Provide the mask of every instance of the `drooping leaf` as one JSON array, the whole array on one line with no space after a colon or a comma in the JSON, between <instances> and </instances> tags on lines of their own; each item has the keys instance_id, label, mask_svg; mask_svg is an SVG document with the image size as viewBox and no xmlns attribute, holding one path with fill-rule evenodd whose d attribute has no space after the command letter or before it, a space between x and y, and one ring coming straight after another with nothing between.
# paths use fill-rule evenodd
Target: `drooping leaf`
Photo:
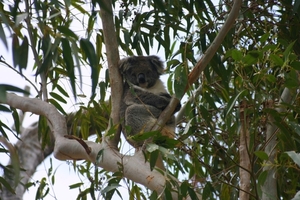
<instances>
[{"instance_id":1,"label":"drooping leaf","mask_svg":"<svg viewBox=\"0 0 300 200\"><path fill-rule=\"evenodd\" d=\"M185 88L187 84L188 80L188 74L187 69L185 65L179 65L181 66L177 66L175 70L174 83L173 87L174 87L175 94L176 98L181 99L183 96L185 92Z\"/></svg>"},{"instance_id":2,"label":"drooping leaf","mask_svg":"<svg viewBox=\"0 0 300 200\"><path fill-rule=\"evenodd\" d=\"M231 98L228 103L226 107L225 117L231 113L233 108L236 104L237 100L243 95L245 95L246 91L247 90L243 90L236 95L236 96Z\"/></svg>"},{"instance_id":3,"label":"drooping leaf","mask_svg":"<svg viewBox=\"0 0 300 200\"><path fill-rule=\"evenodd\" d=\"M76 94L76 85L75 79L76 81L75 74L73 58L71 52L72 52L69 44L68 40L64 38L61 39L63 50L63 57L65 61L66 65L66 69L68 74L69 79L70 77L70 82L74 95L75 93ZM74 96L76 99L76 95Z\"/></svg>"},{"instance_id":4,"label":"drooping leaf","mask_svg":"<svg viewBox=\"0 0 300 200\"><path fill-rule=\"evenodd\" d=\"M59 101L63 103L67 103L67 101L62 97L58 94L54 92L50 92L49 94L54 98Z\"/></svg>"},{"instance_id":5,"label":"drooping leaf","mask_svg":"<svg viewBox=\"0 0 300 200\"><path fill-rule=\"evenodd\" d=\"M269 157L268 156L266 153L267 152L261 151L255 151L254 154L259 158L262 160L268 160Z\"/></svg>"},{"instance_id":6,"label":"drooping leaf","mask_svg":"<svg viewBox=\"0 0 300 200\"><path fill-rule=\"evenodd\" d=\"M11 187L10 183L2 177L0 175L0 184L4 186L7 190L13 194L16 194L15 190Z\"/></svg>"},{"instance_id":7,"label":"drooping leaf","mask_svg":"<svg viewBox=\"0 0 300 200\"><path fill-rule=\"evenodd\" d=\"M150 161L150 166L151 172L153 170L159 157L159 152L157 149L156 151L152 151L150 154L150 158L149 163Z\"/></svg>"},{"instance_id":8,"label":"drooping leaf","mask_svg":"<svg viewBox=\"0 0 300 200\"><path fill-rule=\"evenodd\" d=\"M87 39L81 39L80 41L80 45L84 52L89 62L91 69L92 90L92 95L94 94L98 83L99 75L99 70L100 72L99 66L97 62L97 55L96 57L95 49L91 42Z\"/></svg>"},{"instance_id":9,"label":"drooping leaf","mask_svg":"<svg viewBox=\"0 0 300 200\"><path fill-rule=\"evenodd\" d=\"M282 66L284 62L283 63L282 57L281 59L278 55L274 54L271 54L270 57L271 60L275 65Z\"/></svg>"},{"instance_id":10,"label":"drooping leaf","mask_svg":"<svg viewBox=\"0 0 300 200\"><path fill-rule=\"evenodd\" d=\"M76 40L78 40L78 37L72 30L65 26L57 26L57 29L67 37L71 37L75 39Z\"/></svg>"},{"instance_id":11,"label":"drooping leaf","mask_svg":"<svg viewBox=\"0 0 300 200\"><path fill-rule=\"evenodd\" d=\"M0 111L7 112L11 112L11 110L5 106L0 104Z\"/></svg>"},{"instance_id":12,"label":"drooping leaf","mask_svg":"<svg viewBox=\"0 0 300 200\"><path fill-rule=\"evenodd\" d=\"M3 27L2 28L2 23L0 23L0 38L2 41L7 51L8 47L8 46L5 33Z\"/></svg>"},{"instance_id":13,"label":"drooping leaf","mask_svg":"<svg viewBox=\"0 0 300 200\"><path fill-rule=\"evenodd\" d=\"M5 102L6 102L6 92L9 91L14 92L18 92L22 93L26 95L27 95L31 94L27 91L23 89L10 85L4 84L0 84L0 101Z\"/></svg>"},{"instance_id":14,"label":"drooping leaf","mask_svg":"<svg viewBox=\"0 0 300 200\"><path fill-rule=\"evenodd\" d=\"M19 47L19 40L17 35L15 34L13 34L12 37L12 48L13 60L13 64L15 68L18 66L20 58L19 49L20 45Z\"/></svg>"},{"instance_id":15,"label":"drooping leaf","mask_svg":"<svg viewBox=\"0 0 300 200\"><path fill-rule=\"evenodd\" d=\"M28 58L29 54L28 56L28 49L29 45L27 37L25 36L21 45L20 46L18 51L20 55L21 55L19 59L19 64L18 62L20 71L22 74L22 69L26 69L27 68Z\"/></svg>"},{"instance_id":16,"label":"drooping leaf","mask_svg":"<svg viewBox=\"0 0 300 200\"><path fill-rule=\"evenodd\" d=\"M16 109L12 109L13 113L12 111L12 117L13 115L15 129L18 134L20 133L20 120L18 112Z\"/></svg>"},{"instance_id":17,"label":"drooping leaf","mask_svg":"<svg viewBox=\"0 0 300 200\"><path fill-rule=\"evenodd\" d=\"M64 110L59 103L56 103L58 102L53 99L49 99L49 103L53 104L62 114L67 115L67 114Z\"/></svg>"}]
</instances>

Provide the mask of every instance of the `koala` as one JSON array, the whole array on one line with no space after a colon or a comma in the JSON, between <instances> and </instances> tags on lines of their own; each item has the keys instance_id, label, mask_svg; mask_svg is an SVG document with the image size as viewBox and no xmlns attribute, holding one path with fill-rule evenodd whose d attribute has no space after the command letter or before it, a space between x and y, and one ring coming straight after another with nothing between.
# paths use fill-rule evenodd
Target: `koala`
<instances>
[{"instance_id":1,"label":"koala","mask_svg":"<svg viewBox=\"0 0 300 200\"><path fill-rule=\"evenodd\" d=\"M136 148L141 147L144 142L138 142L133 140L128 137L145 132L149 132L155 124L162 111L170 104L171 97L160 78L164 71L163 62L156 56L133 56L121 60L119 64L119 68L123 77L124 82L123 95L120 111L120 118L122 122L122 131L128 142ZM162 134L171 138L175 138L175 117L173 116L168 121L161 131ZM178 105L174 113L180 110L181 105ZM130 131L125 127L131 127Z\"/></svg>"}]
</instances>

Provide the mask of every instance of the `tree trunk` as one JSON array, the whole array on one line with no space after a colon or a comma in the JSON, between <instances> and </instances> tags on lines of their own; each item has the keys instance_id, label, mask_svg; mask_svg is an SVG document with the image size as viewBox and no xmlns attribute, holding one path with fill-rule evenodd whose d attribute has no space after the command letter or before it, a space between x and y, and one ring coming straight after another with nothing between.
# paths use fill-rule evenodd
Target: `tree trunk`
<instances>
[{"instance_id":1,"label":"tree trunk","mask_svg":"<svg viewBox=\"0 0 300 200\"><path fill-rule=\"evenodd\" d=\"M15 185L14 183L17 178L17 182L15 189L15 194L11 193L6 187L2 187L2 190L0 190L0 200L19 200L23 199L23 195L26 189L23 185L27 184L30 178L35 173L36 169L41 162L48 156L53 152L53 148L54 140L51 140L51 145L46 147L43 151L41 143L38 137L38 124L34 123L31 127L24 129L21 134L21 140L19 140L15 146L15 151L18 157L20 164L20 169L19 174L11 173L5 171L4 176L5 180L9 182L11 186ZM11 160L9 164L11 164ZM45 134L47 133L42 133Z\"/></svg>"},{"instance_id":2,"label":"tree trunk","mask_svg":"<svg viewBox=\"0 0 300 200\"><path fill-rule=\"evenodd\" d=\"M277 136L276 134L278 129L276 125L274 124L274 120L272 116L268 116L268 120L266 136L266 144L265 151L268 156L269 156L269 160L265 163L265 167L262 169L267 172L267 177L262 188L262 199L265 200L269 200L278 199L277 196L277 189L276 172L276 168L274 167L274 163L277 151L276 152ZM280 106L280 103L290 103L292 99L289 89L285 88L281 96L281 98L279 102L279 106L275 110L280 113L284 112L287 110L285 108ZM273 102L269 102L269 107L273 107Z\"/></svg>"},{"instance_id":3,"label":"tree trunk","mask_svg":"<svg viewBox=\"0 0 300 200\"><path fill-rule=\"evenodd\" d=\"M249 132L249 119L245 110L247 108L247 104L245 100L241 103L240 110L240 121L241 125L240 134L240 144L239 148L240 160L240 166L239 170L240 176L240 184L239 199L242 200L247 200L249 199L250 189L250 180L251 176L250 175L251 167L250 160L250 156L248 151L250 139Z\"/></svg>"}]
</instances>

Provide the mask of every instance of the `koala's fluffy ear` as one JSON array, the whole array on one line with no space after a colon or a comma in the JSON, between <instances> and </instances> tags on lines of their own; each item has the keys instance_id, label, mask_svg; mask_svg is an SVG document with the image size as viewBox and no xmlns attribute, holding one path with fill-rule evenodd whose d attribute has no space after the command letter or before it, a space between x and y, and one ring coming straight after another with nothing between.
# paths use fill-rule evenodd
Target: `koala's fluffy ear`
<instances>
[{"instance_id":1,"label":"koala's fluffy ear","mask_svg":"<svg viewBox=\"0 0 300 200\"><path fill-rule=\"evenodd\" d=\"M123 73L126 69L126 65L128 58L123 58L125 59L121 59L118 64L119 69L121 73L122 75Z\"/></svg>"},{"instance_id":2,"label":"koala's fluffy ear","mask_svg":"<svg viewBox=\"0 0 300 200\"><path fill-rule=\"evenodd\" d=\"M158 56L157 56L151 55L153 56L149 56L149 58L151 62L156 68L157 71L160 75L164 73L164 67L163 63Z\"/></svg>"}]
</instances>

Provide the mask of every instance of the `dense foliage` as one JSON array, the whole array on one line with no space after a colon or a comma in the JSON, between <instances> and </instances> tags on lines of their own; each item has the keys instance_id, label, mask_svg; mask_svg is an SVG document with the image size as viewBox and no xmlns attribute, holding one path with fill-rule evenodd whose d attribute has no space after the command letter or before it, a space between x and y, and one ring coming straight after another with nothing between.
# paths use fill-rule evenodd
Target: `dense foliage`
<instances>
[{"instance_id":1,"label":"dense foliage","mask_svg":"<svg viewBox=\"0 0 300 200\"><path fill-rule=\"evenodd\" d=\"M194 196L193 191L202 194L202 199L238 199L240 192L241 172L249 174L250 189L246 192L251 199L292 199L299 190L300 142L299 94L300 46L299 35L300 31L299 2L290 0L243 1L239 17L214 56L197 81L185 90L189 74L214 40L232 7L232 3L226 0L216 3L209 0L201 1L158 0L150 1L123 1L114 1L113 5L115 26L121 56L158 54L166 62L168 78L167 89L182 101L183 107L178 116L177 142L173 141L162 142L160 150L164 154L168 169L175 177L184 182L179 191ZM105 40L100 22L99 9L108 9L102 5L102 1L92 1L89 5L77 0L53 1L19 1L1 1L0 6L1 19L0 33L3 49L12 49L13 63L1 56L1 68L8 67L21 74L23 70L32 70L39 81L32 84L36 90L34 94L54 105L62 113L67 115L64 106L68 99L75 99L80 102L84 97L88 103L78 103L80 108L70 115L70 133L85 138L96 133L96 140L101 142L103 133L107 126L110 110L108 102L110 85L106 62ZM87 162L76 167L79 172L92 179L91 186L78 195L82 199L91 195L100 188L100 177L105 177L107 187L101 189L104 198L109 199L118 188L118 184L122 178L122 166L117 174L98 169L91 171L91 163ZM148 191L128 179L131 198L155 199L155 194ZM0 111L12 112L17 127L19 127L19 119L16 110L0 104ZM1 98L5 97L5 91L23 91L17 88L1 84L0 88ZM8 140L9 127L0 122L1 138ZM85 70L90 71L91 83L83 83L82 78ZM0 188L8 188L12 191L14 186L0 178ZM61 86L61 80L67 80L70 85L72 95ZM39 121L39 129L46 131L46 120L42 117ZM41 133L44 146L50 145L51 139ZM275 184L274 192L264 189L269 182ZM90 92L81 91L83 84L90 84ZM0 153L9 153L4 145L0 145ZM171 181L166 186L166 197L170 191ZM243 158L250 161L246 169L243 163ZM6 167L8 171L17 172L14 168ZM246 154L241 154L241 148L246 148ZM27 60L34 57L34 64ZM21 132L17 129L16 138ZM166 153L168 148L173 153ZM286 101L286 90L289 96ZM82 187L78 184L72 187Z\"/></svg>"}]
</instances>

